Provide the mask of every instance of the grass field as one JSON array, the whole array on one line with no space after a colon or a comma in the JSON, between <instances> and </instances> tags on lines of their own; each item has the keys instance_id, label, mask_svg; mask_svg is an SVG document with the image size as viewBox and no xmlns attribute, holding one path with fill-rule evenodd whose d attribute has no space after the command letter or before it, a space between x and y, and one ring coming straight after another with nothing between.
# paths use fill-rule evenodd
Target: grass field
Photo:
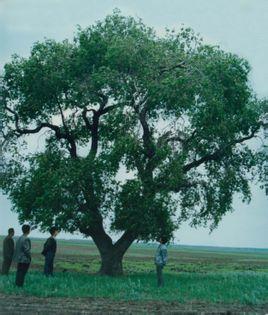
<instances>
[{"instance_id":1,"label":"grass field","mask_svg":"<svg viewBox=\"0 0 268 315\"><path fill-rule=\"evenodd\" d=\"M178 246L169 246L169 262L165 269L165 288L157 289L153 258L156 247L155 245L136 244L131 247L124 259L124 276L115 278L99 276L95 274L100 265L99 255L95 246L87 241L72 241L58 240L58 251L55 263L55 277L47 279L42 276L43 258L40 253L44 240L34 239L33 244L33 257L31 269L27 277L25 287L21 290L14 288L14 269L9 277L0 277L0 293L9 295L16 294L41 297L76 297L107 298L115 300L140 301L151 301L158 300L186 303L198 302L203 303L218 303L246 305L268 305L268 250L262 249L236 249L204 247Z\"/></svg>"}]
</instances>

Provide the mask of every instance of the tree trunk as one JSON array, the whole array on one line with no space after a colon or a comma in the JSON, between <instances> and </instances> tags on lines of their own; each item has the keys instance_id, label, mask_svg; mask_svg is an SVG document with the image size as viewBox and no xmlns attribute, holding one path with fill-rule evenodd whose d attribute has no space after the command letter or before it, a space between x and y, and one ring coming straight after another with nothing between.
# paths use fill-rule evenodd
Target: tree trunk
<instances>
[{"instance_id":1,"label":"tree trunk","mask_svg":"<svg viewBox=\"0 0 268 315\"><path fill-rule=\"evenodd\" d=\"M101 253L101 266L99 272L99 274L104 275L115 276L122 275L123 273L123 266L122 264L123 256L120 252L119 254L114 248L108 252L104 253Z\"/></svg>"},{"instance_id":2,"label":"tree trunk","mask_svg":"<svg viewBox=\"0 0 268 315\"><path fill-rule=\"evenodd\" d=\"M93 222L95 223L94 228L88 229L84 229L80 228L80 232L91 236L99 251L101 258L101 267L98 274L104 275L115 276L123 274L123 267L122 263L123 257L127 250L136 238L135 234L129 231L125 231L119 240L114 244L110 236L106 233L104 229L102 220Z\"/></svg>"},{"instance_id":3,"label":"tree trunk","mask_svg":"<svg viewBox=\"0 0 268 315\"><path fill-rule=\"evenodd\" d=\"M101 246L98 247L101 255L101 267L99 271L100 274L114 276L123 274L123 265L122 263L123 257L126 252L135 239L136 237L134 234L128 231L125 231L125 232L117 242L111 246L107 247L108 246L103 246L104 244L102 241Z\"/></svg>"}]
</instances>

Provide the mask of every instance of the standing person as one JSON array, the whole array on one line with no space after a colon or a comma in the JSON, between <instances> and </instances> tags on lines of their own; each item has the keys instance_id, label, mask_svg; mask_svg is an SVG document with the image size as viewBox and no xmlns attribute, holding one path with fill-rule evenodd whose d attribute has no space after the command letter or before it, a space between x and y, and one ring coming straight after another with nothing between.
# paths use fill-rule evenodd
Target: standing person
<instances>
[{"instance_id":1,"label":"standing person","mask_svg":"<svg viewBox=\"0 0 268 315\"><path fill-rule=\"evenodd\" d=\"M42 253L45 257L44 274L46 276L53 276L54 260L57 248L57 244L56 239L55 239L59 232L59 229L55 226L50 228L50 232L51 236L46 240Z\"/></svg>"},{"instance_id":2,"label":"standing person","mask_svg":"<svg viewBox=\"0 0 268 315\"><path fill-rule=\"evenodd\" d=\"M17 267L16 280L15 282L16 286L21 287L23 286L25 277L29 268L31 261L31 242L28 236L30 233L31 229L29 225L25 224L22 228L23 235L19 237L19 238L16 243L16 247L15 252L14 259L17 263Z\"/></svg>"},{"instance_id":3,"label":"standing person","mask_svg":"<svg viewBox=\"0 0 268 315\"><path fill-rule=\"evenodd\" d=\"M15 246L13 236L14 238L14 233L15 233L13 228L9 228L8 233L8 234L4 240L3 243L3 258L2 271L2 275L8 275L12 263L14 252L14 248Z\"/></svg>"},{"instance_id":4,"label":"standing person","mask_svg":"<svg viewBox=\"0 0 268 315\"><path fill-rule=\"evenodd\" d=\"M159 240L159 244L160 243L157 249L155 256L155 261L157 277L157 283L158 287L163 287L164 285L163 273L163 269L167 262L167 248L166 244L167 242L167 238L163 237L162 236Z\"/></svg>"}]
</instances>

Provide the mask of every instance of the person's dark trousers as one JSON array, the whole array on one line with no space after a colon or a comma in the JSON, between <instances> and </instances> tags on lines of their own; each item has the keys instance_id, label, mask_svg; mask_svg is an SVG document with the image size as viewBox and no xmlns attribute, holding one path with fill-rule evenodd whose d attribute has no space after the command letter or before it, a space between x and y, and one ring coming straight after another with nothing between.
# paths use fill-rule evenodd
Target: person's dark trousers
<instances>
[{"instance_id":1,"label":"person's dark trousers","mask_svg":"<svg viewBox=\"0 0 268 315\"><path fill-rule=\"evenodd\" d=\"M47 252L45 256L45 260L44 273L46 276L53 276L54 260L55 254L52 252Z\"/></svg>"},{"instance_id":2,"label":"person's dark trousers","mask_svg":"<svg viewBox=\"0 0 268 315\"><path fill-rule=\"evenodd\" d=\"M16 279L15 284L16 282L16 286L21 287L23 286L25 277L30 265L29 263L18 263L17 268Z\"/></svg>"},{"instance_id":3,"label":"person's dark trousers","mask_svg":"<svg viewBox=\"0 0 268 315\"><path fill-rule=\"evenodd\" d=\"M164 286L163 271L163 266L161 265L156 265L157 279L157 283L158 287L162 287Z\"/></svg>"},{"instance_id":4,"label":"person's dark trousers","mask_svg":"<svg viewBox=\"0 0 268 315\"><path fill-rule=\"evenodd\" d=\"M10 268L12 263L12 259L7 259L6 257L3 261L2 268L2 275L8 275L9 273Z\"/></svg>"}]
</instances>

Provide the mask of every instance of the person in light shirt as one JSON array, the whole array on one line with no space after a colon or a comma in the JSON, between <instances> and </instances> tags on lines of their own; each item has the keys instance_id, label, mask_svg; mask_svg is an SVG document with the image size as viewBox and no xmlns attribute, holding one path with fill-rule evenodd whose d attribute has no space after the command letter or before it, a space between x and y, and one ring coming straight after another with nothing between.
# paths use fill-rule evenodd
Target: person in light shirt
<instances>
[{"instance_id":1,"label":"person in light shirt","mask_svg":"<svg viewBox=\"0 0 268 315\"><path fill-rule=\"evenodd\" d=\"M26 224L25 223L22 227L22 229L23 235L19 237L19 238L16 243L16 247L14 257L14 261L17 262L17 269L15 285L19 287L23 287L25 278L31 263L31 241L29 237L28 236L30 233L31 229L30 225Z\"/></svg>"},{"instance_id":2,"label":"person in light shirt","mask_svg":"<svg viewBox=\"0 0 268 315\"><path fill-rule=\"evenodd\" d=\"M158 241L160 243L156 251L155 257L155 261L157 277L157 283L158 287L163 287L164 285L163 273L163 269L167 262L168 257L167 252L167 248L166 244L168 240L167 239L166 237L160 237Z\"/></svg>"}]
</instances>

